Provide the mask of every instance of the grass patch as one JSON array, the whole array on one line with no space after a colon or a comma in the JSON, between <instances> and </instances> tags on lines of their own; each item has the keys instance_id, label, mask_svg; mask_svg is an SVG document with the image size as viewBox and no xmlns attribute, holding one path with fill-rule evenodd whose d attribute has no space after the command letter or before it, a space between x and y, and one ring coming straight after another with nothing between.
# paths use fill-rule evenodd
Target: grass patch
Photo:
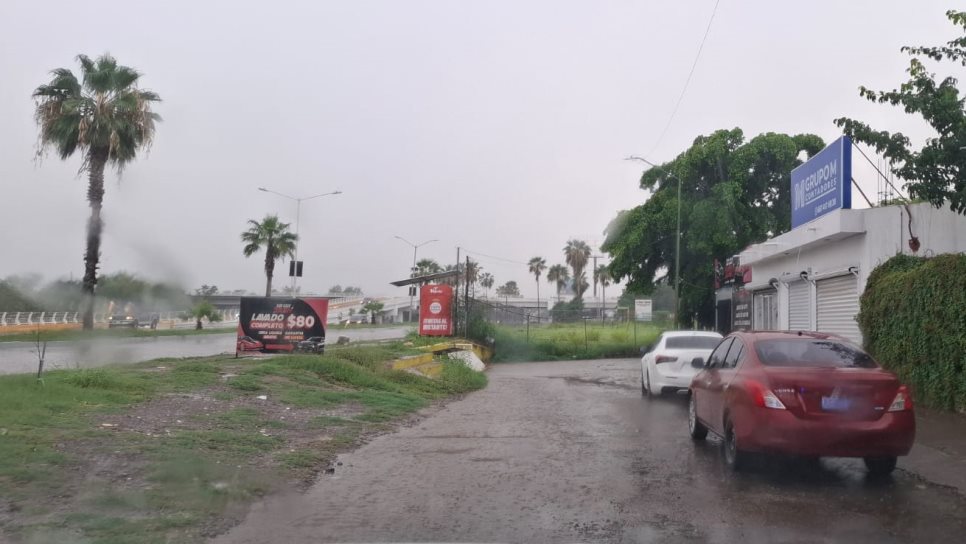
<instances>
[{"instance_id":1,"label":"grass patch","mask_svg":"<svg viewBox=\"0 0 966 544\"><path fill-rule=\"evenodd\" d=\"M565 323L526 327L525 325L496 325L495 330L495 362L524 361L545 361L575 359L592 359L614 357L639 357L641 347L653 342L661 331L658 327L631 322L627 323L605 324L589 323Z\"/></svg>"},{"instance_id":2,"label":"grass patch","mask_svg":"<svg viewBox=\"0 0 966 544\"><path fill-rule=\"evenodd\" d=\"M323 356L281 356L268 359L236 359L230 356L158 360L134 365L48 372L40 382L28 375L0 376L0 487L3 500L16 504L20 512L5 529L29 541L140 542L193 542L203 540L200 527L215 518L298 478L307 478L335 454L352 446L366 429L377 429L440 398L485 387L487 377L453 361L444 361L441 377L435 380L389 368L388 361L415 350L397 342L370 346L331 349ZM169 408L138 421L123 419L153 406L157 400ZM96 463L129 471L134 481L90 469ZM184 397L205 409L186 413L170 406ZM59 497L59 510L69 501L68 514L55 514L49 497ZM318 432L319 439L306 447L303 437ZM255 400L255 393L266 395L267 400ZM327 409L344 416L324 415Z\"/></svg>"}]
</instances>

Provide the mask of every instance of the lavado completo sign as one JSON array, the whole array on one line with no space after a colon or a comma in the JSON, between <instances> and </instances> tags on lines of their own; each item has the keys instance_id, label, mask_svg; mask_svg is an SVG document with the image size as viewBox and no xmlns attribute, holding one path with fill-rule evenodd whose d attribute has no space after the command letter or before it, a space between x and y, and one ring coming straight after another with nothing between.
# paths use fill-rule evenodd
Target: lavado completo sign
<instances>
[{"instance_id":1,"label":"lavado completo sign","mask_svg":"<svg viewBox=\"0 0 966 544\"><path fill-rule=\"evenodd\" d=\"M792 228L796 228L834 210L851 208L851 140L844 135L791 172Z\"/></svg>"},{"instance_id":2,"label":"lavado completo sign","mask_svg":"<svg viewBox=\"0 0 966 544\"><path fill-rule=\"evenodd\" d=\"M423 336L449 336L453 334L452 305L453 290L450 285L425 285L420 288L419 334Z\"/></svg>"},{"instance_id":3,"label":"lavado completo sign","mask_svg":"<svg viewBox=\"0 0 966 544\"><path fill-rule=\"evenodd\" d=\"M264 351L292 351L295 344L308 338L325 336L325 327L328 309L328 298L242 297L240 303L240 312L237 336L240 344L246 343Z\"/></svg>"}]
</instances>

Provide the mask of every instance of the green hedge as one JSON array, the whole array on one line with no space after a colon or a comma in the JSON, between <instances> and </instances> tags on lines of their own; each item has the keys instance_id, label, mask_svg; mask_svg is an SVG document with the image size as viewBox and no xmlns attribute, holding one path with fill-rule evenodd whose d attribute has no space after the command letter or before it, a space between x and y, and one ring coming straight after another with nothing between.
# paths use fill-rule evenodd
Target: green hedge
<instances>
[{"instance_id":1,"label":"green hedge","mask_svg":"<svg viewBox=\"0 0 966 544\"><path fill-rule=\"evenodd\" d=\"M966 411L966 254L944 254L931 258L923 258L899 255L882 264L871 273L861 300L861 309L858 319L867 350L883 365L898 374L901 380L912 387L916 401L929 406L949 410Z\"/></svg>"}]
</instances>

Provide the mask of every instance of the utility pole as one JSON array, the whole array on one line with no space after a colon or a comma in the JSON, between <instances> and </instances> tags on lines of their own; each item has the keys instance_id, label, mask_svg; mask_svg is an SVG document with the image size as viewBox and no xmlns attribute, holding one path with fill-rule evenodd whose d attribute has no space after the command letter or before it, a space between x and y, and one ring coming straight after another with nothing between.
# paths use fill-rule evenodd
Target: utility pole
<instances>
[{"instance_id":1,"label":"utility pole","mask_svg":"<svg viewBox=\"0 0 966 544\"><path fill-rule=\"evenodd\" d=\"M681 227L681 206L682 182L679 177L668 172L667 176L677 180L677 221L675 249L675 267L674 290L674 305L675 309L674 314L676 324L680 325L680 249ZM643 162L653 167L657 167L657 165L648 160L638 156L629 156L623 160L635 160Z\"/></svg>"},{"instance_id":2,"label":"utility pole","mask_svg":"<svg viewBox=\"0 0 966 544\"><path fill-rule=\"evenodd\" d=\"M393 237L408 244L413 247L413 262L411 270L411 278L417 277L417 269L416 265L417 251L419 247L439 240L434 239L428 240L418 244L415 244L400 236L397 235ZM412 321L412 315L414 311L414 304L415 284L410 285L410 317Z\"/></svg>"},{"instance_id":3,"label":"utility pole","mask_svg":"<svg viewBox=\"0 0 966 544\"><path fill-rule=\"evenodd\" d=\"M466 256L465 271L464 300L464 323L463 332L465 337L468 333L469 303L469 291L470 281L469 274L470 260L468 255Z\"/></svg>"}]
</instances>

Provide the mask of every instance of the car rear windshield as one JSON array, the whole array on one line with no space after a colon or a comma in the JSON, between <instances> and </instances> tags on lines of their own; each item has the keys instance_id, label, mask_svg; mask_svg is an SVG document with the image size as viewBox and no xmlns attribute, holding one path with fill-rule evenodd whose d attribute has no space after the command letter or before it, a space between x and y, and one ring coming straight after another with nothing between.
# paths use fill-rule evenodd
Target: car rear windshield
<instances>
[{"instance_id":1,"label":"car rear windshield","mask_svg":"<svg viewBox=\"0 0 966 544\"><path fill-rule=\"evenodd\" d=\"M804 367L828 367L839 368L844 367L877 368L876 364L870 356L856 346L833 340L826 340L810 338L762 340L755 343L755 349L762 364L769 366Z\"/></svg>"},{"instance_id":2,"label":"car rear windshield","mask_svg":"<svg viewBox=\"0 0 966 544\"><path fill-rule=\"evenodd\" d=\"M666 345L667 349L694 349L713 350L720 342L722 338L710 336L674 336L666 338Z\"/></svg>"}]
</instances>

